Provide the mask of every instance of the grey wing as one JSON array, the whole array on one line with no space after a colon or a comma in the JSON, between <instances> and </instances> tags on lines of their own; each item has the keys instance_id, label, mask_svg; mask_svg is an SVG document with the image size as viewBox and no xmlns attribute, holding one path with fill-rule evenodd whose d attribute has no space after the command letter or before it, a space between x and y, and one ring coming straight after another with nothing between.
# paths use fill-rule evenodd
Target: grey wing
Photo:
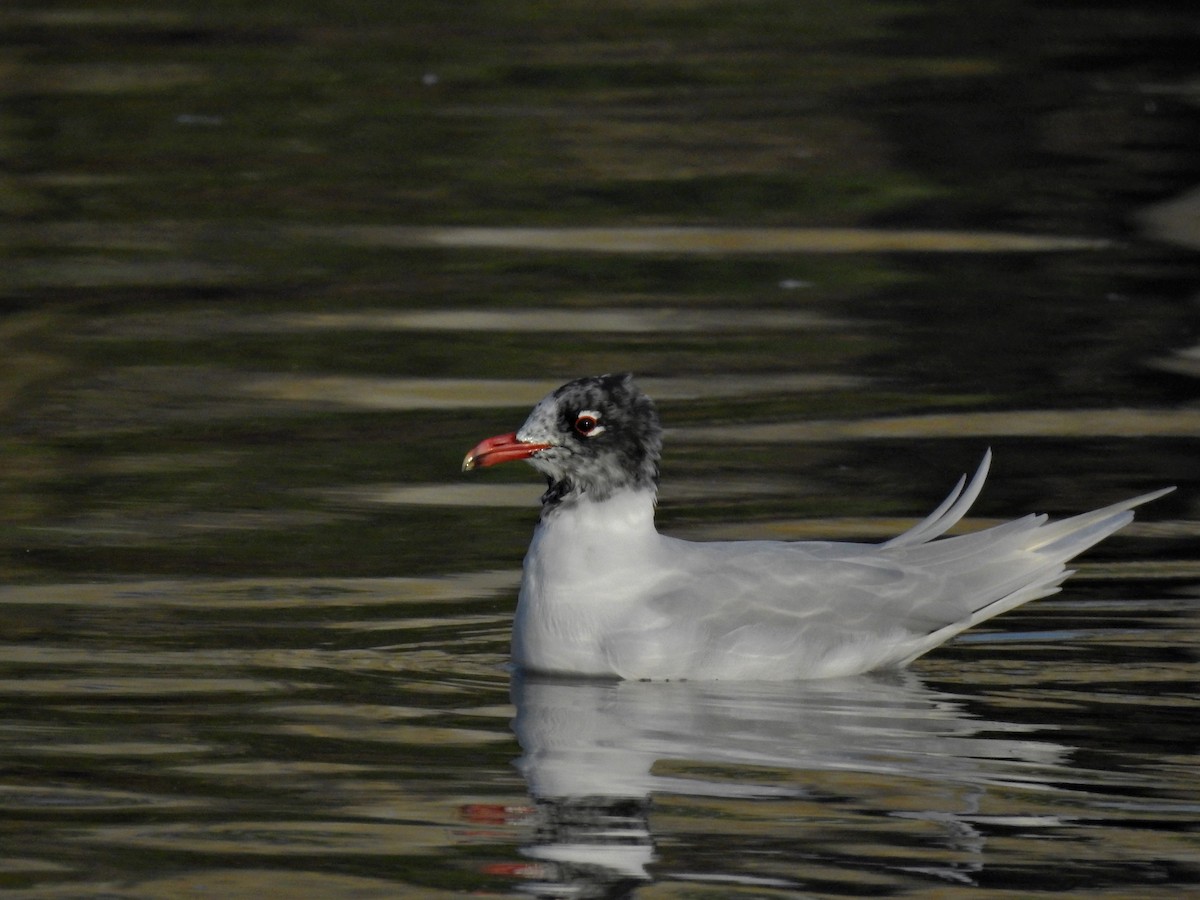
<instances>
[{"instance_id":1,"label":"grey wing","mask_svg":"<svg viewBox=\"0 0 1200 900\"><path fill-rule=\"evenodd\" d=\"M1065 563L1131 521L1133 508L1172 490L1157 491L1050 524L1045 515L1031 515L975 533L935 540L962 517L979 492L990 460L990 452L965 490L962 480L943 504L918 525L885 544L745 542L695 544L668 539L673 571L647 608L647 617L630 626L643 632L633 643L665 655L676 651L695 654L694 668L716 678L721 665L740 678L757 670L799 677L851 673L909 662L963 630L1031 600L1054 593L1069 574Z\"/></svg>"},{"instance_id":2,"label":"grey wing","mask_svg":"<svg viewBox=\"0 0 1200 900\"><path fill-rule=\"evenodd\" d=\"M938 595L937 575L913 570L878 556L878 549L870 545L760 542L693 544L668 539L661 558L668 561L641 603L604 638L603 652L611 672L625 678L764 679L824 677L855 674L886 665L898 646L908 646L915 637L896 613L925 622L922 633L929 633L931 613L917 614L915 599Z\"/></svg>"}]
</instances>

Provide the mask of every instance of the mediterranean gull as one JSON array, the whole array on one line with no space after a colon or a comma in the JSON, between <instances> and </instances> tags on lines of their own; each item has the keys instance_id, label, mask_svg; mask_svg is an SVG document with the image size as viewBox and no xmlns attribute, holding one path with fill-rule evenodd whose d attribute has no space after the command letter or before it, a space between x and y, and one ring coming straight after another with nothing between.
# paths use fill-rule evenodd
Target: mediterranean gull
<instances>
[{"instance_id":1,"label":"mediterranean gull","mask_svg":"<svg viewBox=\"0 0 1200 900\"><path fill-rule=\"evenodd\" d=\"M1032 514L982 531L935 540L961 519L981 491L990 463L990 450L969 484L962 478L946 500L920 523L883 544L815 541L689 542L657 533L654 517L662 432L655 406L627 374L581 378L564 385L540 401L518 431L484 440L465 456L464 471L524 459L548 479L539 521L527 553L513 628L512 657L517 668L534 672L627 679L770 680L847 676L906 664L966 629L1027 602L1055 592L1070 573L1064 563L1132 521L1132 508L1164 495L1171 487L1056 522Z\"/></svg>"}]
</instances>

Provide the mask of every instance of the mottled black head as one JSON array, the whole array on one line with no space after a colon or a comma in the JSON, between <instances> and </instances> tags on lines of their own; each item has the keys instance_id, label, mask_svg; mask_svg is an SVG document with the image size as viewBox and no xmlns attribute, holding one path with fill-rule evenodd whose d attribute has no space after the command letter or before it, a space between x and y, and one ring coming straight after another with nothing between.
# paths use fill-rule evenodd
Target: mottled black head
<instances>
[{"instance_id":1,"label":"mottled black head","mask_svg":"<svg viewBox=\"0 0 1200 900\"><path fill-rule=\"evenodd\" d=\"M547 477L550 485L542 501L549 508L584 497L600 501L625 488L656 489L661 451L661 426L653 403L637 386L629 374L588 376L565 384L539 402L517 434L518 441L550 444L527 460Z\"/></svg>"}]
</instances>

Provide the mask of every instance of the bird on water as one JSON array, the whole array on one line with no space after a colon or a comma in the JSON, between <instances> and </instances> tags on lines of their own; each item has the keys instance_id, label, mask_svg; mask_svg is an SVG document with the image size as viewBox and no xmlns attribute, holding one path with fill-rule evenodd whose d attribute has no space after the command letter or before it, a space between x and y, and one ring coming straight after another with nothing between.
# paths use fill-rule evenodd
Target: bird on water
<instances>
[{"instance_id":1,"label":"bird on water","mask_svg":"<svg viewBox=\"0 0 1200 900\"><path fill-rule=\"evenodd\" d=\"M917 525L881 544L820 541L743 541L691 542L659 534L653 522L663 434L655 406L628 374L580 377L541 399L519 430L481 441L463 460L464 471L524 459L548 479L539 519L525 560L512 638L512 662L524 671L629 679L794 679L845 676L905 665L970 627L1056 590L1069 574L1066 562L1132 521L1132 509L1173 490L1166 488L1055 522L1034 513L969 535L940 537L963 517L982 489L990 464L990 450L968 484L964 476L943 503Z\"/></svg>"}]
</instances>

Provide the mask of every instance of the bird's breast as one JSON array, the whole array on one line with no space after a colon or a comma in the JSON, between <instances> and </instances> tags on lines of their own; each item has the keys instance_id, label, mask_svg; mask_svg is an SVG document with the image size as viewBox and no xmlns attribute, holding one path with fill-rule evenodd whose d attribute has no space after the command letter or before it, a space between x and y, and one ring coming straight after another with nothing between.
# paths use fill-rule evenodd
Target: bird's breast
<instances>
[{"instance_id":1,"label":"bird's breast","mask_svg":"<svg viewBox=\"0 0 1200 900\"><path fill-rule=\"evenodd\" d=\"M627 624L662 577L661 538L654 529L625 518L572 515L565 509L539 525L527 554L513 632L513 658L516 665L528 669L598 675L614 675L610 658L610 637Z\"/></svg>"}]
</instances>

